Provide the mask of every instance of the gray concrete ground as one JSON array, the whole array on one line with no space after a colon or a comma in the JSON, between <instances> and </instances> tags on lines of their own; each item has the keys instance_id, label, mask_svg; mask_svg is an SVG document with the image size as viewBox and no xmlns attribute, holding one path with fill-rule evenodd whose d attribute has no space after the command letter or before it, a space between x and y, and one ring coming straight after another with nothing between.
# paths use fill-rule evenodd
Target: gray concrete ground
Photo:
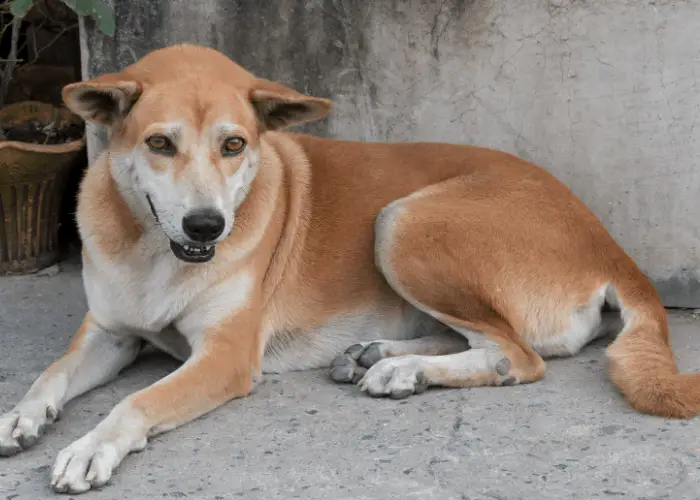
<instances>
[{"instance_id":1,"label":"gray concrete ground","mask_svg":"<svg viewBox=\"0 0 700 500\"><path fill-rule=\"evenodd\" d=\"M700 499L700 421L672 421L636 414L622 401L605 378L604 342L590 347L575 359L549 361L546 379L536 384L510 388L484 388L469 390L433 390L403 401L370 399L353 387L332 385L324 371L268 376L251 397L233 402L196 421L153 439L145 452L127 457L107 488L82 496L94 500L157 498L233 499L469 500L633 498L638 499ZM66 346L86 307L78 267L70 263L54 276L0 279L0 410L8 411L40 373ZM94 426L120 398L168 373L177 363L157 354L146 354L114 384L94 390L67 407L63 417L33 449L19 456L0 460L0 500L35 500L56 498L47 487L52 462L60 450ZM691 371L700 365L700 320L689 313L671 313L672 341L682 369Z\"/></svg>"}]
</instances>

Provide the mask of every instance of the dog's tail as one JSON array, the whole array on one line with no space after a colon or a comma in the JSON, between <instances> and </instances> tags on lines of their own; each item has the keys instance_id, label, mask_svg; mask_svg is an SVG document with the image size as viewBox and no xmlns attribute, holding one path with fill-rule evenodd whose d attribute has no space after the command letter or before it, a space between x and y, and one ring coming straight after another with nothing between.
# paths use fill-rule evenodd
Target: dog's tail
<instances>
[{"instance_id":1,"label":"dog's tail","mask_svg":"<svg viewBox=\"0 0 700 500\"><path fill-rule=\"evenodd\" d=\"M625 327L606 351L610 361L609 373L612 380L633 407L640 412L666 417L681 418L690 418L700 413L700 374L679 374L670 344L666 312L659 296L648 278L640 272L612 284Z\"/></svg>"}]
</instances>

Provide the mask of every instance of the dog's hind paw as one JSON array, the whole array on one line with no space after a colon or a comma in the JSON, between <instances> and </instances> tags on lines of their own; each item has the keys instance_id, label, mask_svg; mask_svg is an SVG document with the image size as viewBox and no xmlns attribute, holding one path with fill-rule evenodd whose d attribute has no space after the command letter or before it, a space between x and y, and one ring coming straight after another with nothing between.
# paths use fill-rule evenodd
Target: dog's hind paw
<instances>
[{"instance_id":1,"label":"dog's hind paw","mask_svg":"<svg viewBox=\"0 0 700 500\"><path fill-rule=\"evenodd\" d=\"M360 389L375 397L388 396L395 399L402 399L413 394L419 394L429 388L418 356L406 356L398 358L386 358L372 367L359 382Z\"/></svg>"}]
</instances>

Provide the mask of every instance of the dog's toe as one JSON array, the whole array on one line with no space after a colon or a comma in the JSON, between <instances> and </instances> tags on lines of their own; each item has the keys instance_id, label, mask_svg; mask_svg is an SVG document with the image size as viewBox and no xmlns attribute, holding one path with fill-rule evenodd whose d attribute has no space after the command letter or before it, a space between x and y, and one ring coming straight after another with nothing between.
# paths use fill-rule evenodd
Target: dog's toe
<instances>
[{"instance_id":1,"label":"dog's toe","mask_svg":"<svg viewBox=\"0 0 700 500\"><path fill-rule=\"evenodd\" d=\"M382 359L386 357L382 344L378 342L373 342L368 345L361 354L358 359L358 364L366 368L370 368Z\"/></svg>"},{"instance_id":2,"label":"dog's toe","mask_svg":"<svg viewBox=\"0 0 700 500\"><path fill-rule=\"evenodd\" d=\"M355 361L359 358L366 348L366 344L357 343L351 346L343 353Z\"/></svg>"},{"instance_id":3,"label":"dog's toe","mask_svg":"<svg viewBox=\"0 0 700 500\"><path fill-rule=\"evenodd\" d=\"M358 368L356 361L346 354L341 354L334 359L331 365L330 376L332 380L338 383L347 383L354 382L356 371Z\"/></svg>"}]
</instances>

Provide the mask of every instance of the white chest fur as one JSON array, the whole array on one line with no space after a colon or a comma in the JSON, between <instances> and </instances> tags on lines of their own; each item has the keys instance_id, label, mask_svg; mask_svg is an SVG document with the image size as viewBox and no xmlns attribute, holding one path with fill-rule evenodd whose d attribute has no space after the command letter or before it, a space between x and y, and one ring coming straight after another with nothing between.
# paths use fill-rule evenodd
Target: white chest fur
<instances>
[{"instance_id":1,"label":"white chest fur","mask_svg":"<svg viewBox=\"0 0 700 500\"><path fill-rule=\"evenodd\" d=\"M184 336L191 345L212 326L232 315L247 301L252 288L252 278L246 271L240 271L227 277L224 281L216 284L221 275L210 266L201 264L186 265L178 260L168 250L157 255L142 259L132 258L128 263L116 264L101 263L96 259L91 259L91 265L84 266L83 275L89 309L100 325L116 333L135 334L156 342L172 337L171 326Z\"/></svg>"}]
</instances>

